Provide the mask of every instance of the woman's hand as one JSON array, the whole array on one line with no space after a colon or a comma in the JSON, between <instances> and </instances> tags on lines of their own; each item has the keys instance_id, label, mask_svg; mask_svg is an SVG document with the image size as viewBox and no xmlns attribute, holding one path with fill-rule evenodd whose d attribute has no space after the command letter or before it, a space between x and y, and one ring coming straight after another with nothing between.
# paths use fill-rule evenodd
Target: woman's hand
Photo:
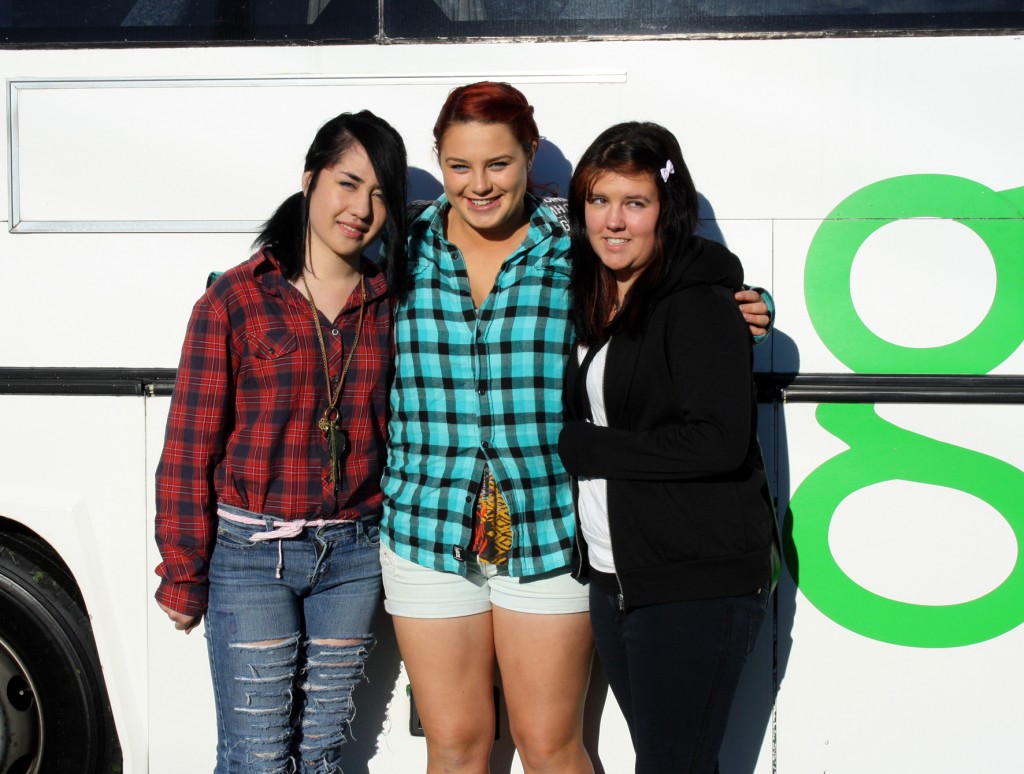
<instances>
[{"instance_id":1,"label":"woman's hand","mask_svg":"<svg viewBox=\"0 0 1024 774\"><path fill-rule=\"evenodd\" d=\"M755 290L742 290L735 293L735 299L739 304L741 313L748 324L751 334L756 337L764 335L767 331L771 319L768 312L768 306L760 294Z\"/></svg>"},{"instance_id":2,"label":"woman's hand","mask_svg":"<svg viewBox=\"0 0 1024 774\"><path fill-rule=\"evenodd\" d=\"M167 615L174 624L176 629L184 632L188 635L201 621L202 615L188 615L174 610L159 602L158 605Z\"/></svg>"}]
</instances>

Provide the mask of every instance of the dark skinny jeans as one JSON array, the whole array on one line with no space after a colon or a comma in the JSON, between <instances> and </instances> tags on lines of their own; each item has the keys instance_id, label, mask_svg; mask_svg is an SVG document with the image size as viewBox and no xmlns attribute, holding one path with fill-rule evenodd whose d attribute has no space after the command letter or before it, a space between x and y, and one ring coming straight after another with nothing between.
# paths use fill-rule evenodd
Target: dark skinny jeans
<instances>
[{"instance_id":1,"label":"dark skinny jeans","mask_svg":"<svg viewBox=\"0 0 1024 774\"><path fill-rule=\"evenodd\" d=\"M636 774L714 774L734 695L743 668L765 619L769 594L765 588L749 595L651 605L619 611L617 595L590 583L590 613L596 647L611 688L628 725L636 754Z\"/></svg>"}]
</instances>

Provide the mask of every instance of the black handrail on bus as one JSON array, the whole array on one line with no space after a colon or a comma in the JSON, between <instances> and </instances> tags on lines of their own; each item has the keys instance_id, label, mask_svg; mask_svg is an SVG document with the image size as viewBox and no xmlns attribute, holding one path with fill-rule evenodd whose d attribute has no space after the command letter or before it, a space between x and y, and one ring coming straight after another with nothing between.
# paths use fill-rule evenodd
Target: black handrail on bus
<instances>
[{"instance_id":1,"label":"black handrail on bus","mask_svg":"<svg viewBox=\"0 0 1024 774\"><path fill-rule=\"evenodd\" d=\"M1024 404L1024 376L988 375L928 375L894 374L756 373L758 402L767 403L867 403ZM173 391L175 368L108 368L0 367L0 395L169 396Z\"/></svg>"}]
</instances>

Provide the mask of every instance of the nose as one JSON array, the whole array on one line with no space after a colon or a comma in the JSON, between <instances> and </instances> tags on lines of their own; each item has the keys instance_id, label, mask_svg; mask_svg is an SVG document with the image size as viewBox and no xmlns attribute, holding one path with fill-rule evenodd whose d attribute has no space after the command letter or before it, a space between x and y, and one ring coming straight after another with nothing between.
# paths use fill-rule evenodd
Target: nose
<instances>
[{"instance_id":1,"label":"nose","mask_svg":"<svg viewBox=\"0 0 1024 774\"><path fill-rule=\"evenodd\" d=\"M362 220L367 221L372 220L373 207L372 194L369 193L353 197L351 204L351 210L354 215Z\"/></svg>"},{"instance_id":2,"label":"nose","mask_svg":"<svg viewBox=\"0 0 1024 774\"><path fill-rule=\"evenodd\" d=\"M484 194L490 192L492 186L489 180L486 168L480 168L472 171L471 175L470 186L473 193L480 194Z\"/></svg>"},{"instance_id":3,"label":"nose","mask_svg":"<svg viewBox=\"0 0 1024 774\"><path fill-rule=\"evenodd\" d=\"M617 231L623 229L625 225L624 215L622 207L616 204L609 207L607 214L607 218L606 225L609 230Z\"/></svg>"}]
</instances>

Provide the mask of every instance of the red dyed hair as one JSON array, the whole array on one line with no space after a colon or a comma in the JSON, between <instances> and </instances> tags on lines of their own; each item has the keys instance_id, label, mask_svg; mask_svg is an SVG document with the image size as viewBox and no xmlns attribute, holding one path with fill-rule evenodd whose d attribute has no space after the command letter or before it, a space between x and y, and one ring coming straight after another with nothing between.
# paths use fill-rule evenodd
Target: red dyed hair
<instances>
[{"instance_id":1,"label":"red dyed hair","mask_svg":"<svg viewBox=\"0 0 1024 774\"><path fill-rule=\"evenodd\" d=\"M434 125L435 150L439 151L444 133L452 124L475 122L490 124L501 124L506 125L529 157L540 143L540 136L534 117L534 110L522 93L508 83L484 81L458 87L449 94Z\"/></svg>"}]
</instances>

